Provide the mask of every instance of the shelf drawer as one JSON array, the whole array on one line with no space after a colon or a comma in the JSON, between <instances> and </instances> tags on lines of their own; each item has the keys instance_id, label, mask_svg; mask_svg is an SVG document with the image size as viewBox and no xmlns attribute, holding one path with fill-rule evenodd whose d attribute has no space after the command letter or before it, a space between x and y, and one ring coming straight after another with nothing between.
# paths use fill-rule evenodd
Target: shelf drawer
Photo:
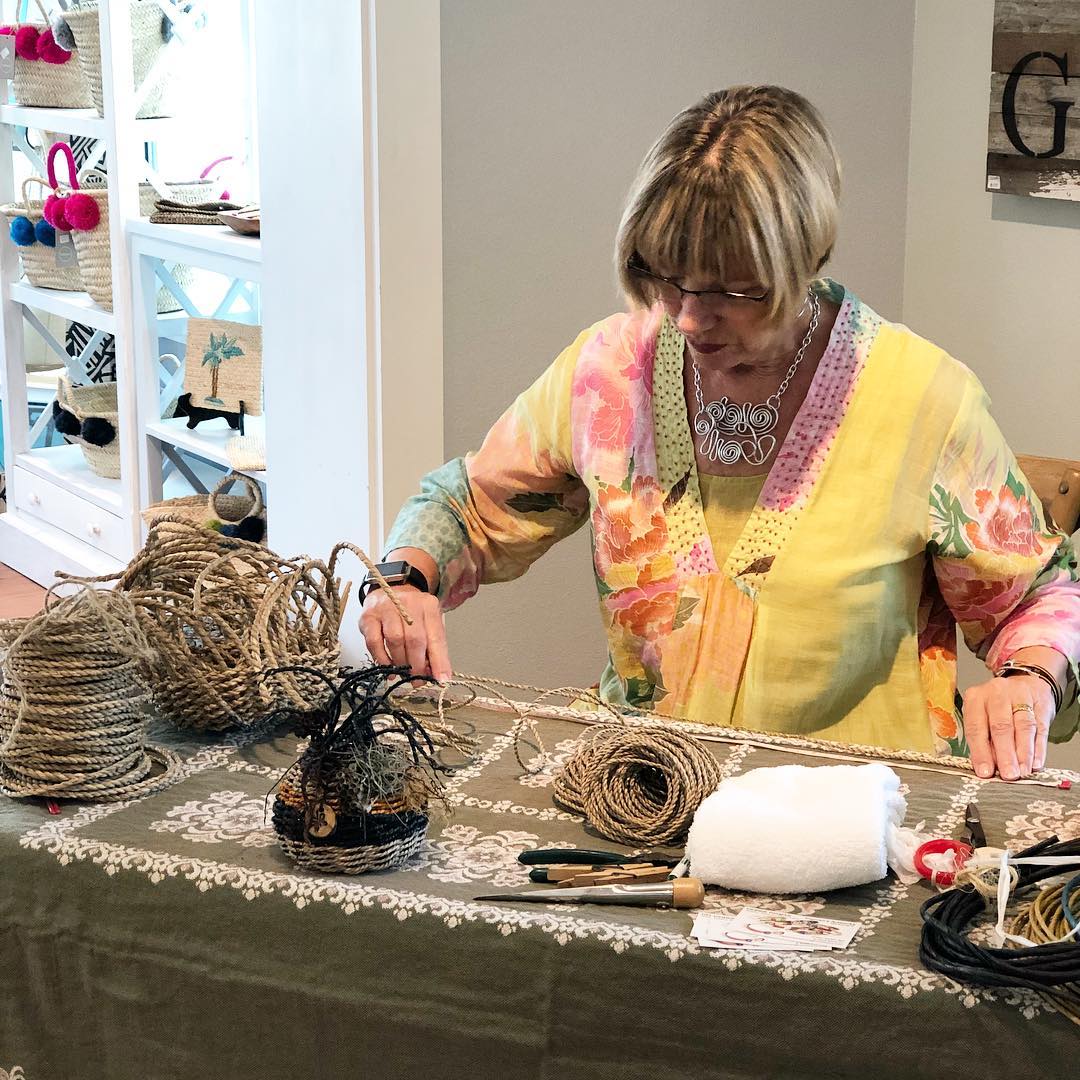
<instances>
[{"instance_id":1,"label":"shelf drawer","mask_svg":"<svg viewBox=\"0 0 1080 1080\"><path fill-rule=\"evenodd\" d=\"M25 469L15 466L9 489L9 498L18 510L66 532L75 538L113 557L126 562L132 555L130 530L124 519Z\"/></svg>"}]
</instances>

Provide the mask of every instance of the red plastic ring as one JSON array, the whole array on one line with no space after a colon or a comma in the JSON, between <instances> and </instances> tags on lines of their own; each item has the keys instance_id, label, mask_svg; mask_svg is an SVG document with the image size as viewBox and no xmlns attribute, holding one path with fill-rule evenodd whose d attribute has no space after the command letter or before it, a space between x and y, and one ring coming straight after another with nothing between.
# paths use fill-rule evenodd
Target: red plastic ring
<instances>
[{"instance_id":1,"label":"red plastic ring","mask_svg":"<svg viewBox=\"0 0 1080 1080\"><path fill-rule=\"evenodd\" d=\"M939 838L923 843L915 852L913 858L915 868L924 879L947 887L953 884L956 872L936 871L926 865L924 856L930 854L941 854L951 851L956 854L958 869L974 855L974 849L964 842L948 838Z\"/></svg>"}]
</instances>

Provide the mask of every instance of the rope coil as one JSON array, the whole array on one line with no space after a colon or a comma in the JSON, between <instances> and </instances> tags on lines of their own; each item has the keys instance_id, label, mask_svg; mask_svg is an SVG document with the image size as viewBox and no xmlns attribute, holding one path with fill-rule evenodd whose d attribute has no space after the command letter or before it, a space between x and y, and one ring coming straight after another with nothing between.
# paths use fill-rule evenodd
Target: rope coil
<instances>
[{"instance_id":1,"label":"rope coil","mask_svg":"<svg viewBox=\"0 0 1080 1080\"><path fill-rule=\"evenodd\" d=\"M719 763L706 747L682 732L605 727L598 730L568 761L554 782L554 800L573 812L583 814L599 834L610 840L630 845L668 845L684 837L701 802L716 788L722 778Z\"/></svg>"},{"instance_id":2,"label":"rope coil","mask_svg":"<svg viewBox=\"0 0 1080 1080\"><path fill-rule=\"evenodd\" d=\"M350 587L336 576L338 556L348 549L368 564L367 556L352 544L337 544L327 562L307 558L286 559L257 544L226 537L181 518L158 517L143 548L120 575L75 581L116 582L116 591L129 596L155 659L149 670L154 705L161 716L179 728L212 733L255 726L276 709L288 706L306 708L328 696L324 682L310 674L311 668L329 678L336 674L340 656L339 629ZM260 675L276 668L273 678L262 680Z\"/></svg>"},{"instance_id":3,"label":"rope coil","mask_svg":"<svg viewBox=\"0 0 1080 1080\"><path fill-rule=\"evenodd\" d=\"M86 589L62 599L48 595L45 610L32 618L0 622L0 642L4 673L0 694L0 791L13 797L52 796L106 800L126 799L151 793L172 783L180 760L171 751L145 746L145 705L149 699L147 676L153 653L138 626L131 600L122 594Z\"/></svg>"}]
</instances>

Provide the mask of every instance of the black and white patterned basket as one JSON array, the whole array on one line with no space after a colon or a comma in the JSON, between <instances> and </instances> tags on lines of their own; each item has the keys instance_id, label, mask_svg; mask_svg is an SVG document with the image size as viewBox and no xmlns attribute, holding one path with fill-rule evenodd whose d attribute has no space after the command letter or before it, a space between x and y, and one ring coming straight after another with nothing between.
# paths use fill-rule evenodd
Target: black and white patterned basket
<instances>
[{"instance_id":1,"label":"black and white patterned basket","mask_svg":"<svg viewBox=\"0 0 1080 1080\"><path fill-rule=\"evenodd\" d=\"M322 872L352 875L377 871L389 871L404 865L419 853L425 839L429 819L425 813L376 802L369 811L361 814L341 812L339 800L331 798L323 806L316 822L306 824L298 774L292 769L281 784L273 806L273 825L280 847L290 859L303 868Z\"/></svg>"}]
</instances>

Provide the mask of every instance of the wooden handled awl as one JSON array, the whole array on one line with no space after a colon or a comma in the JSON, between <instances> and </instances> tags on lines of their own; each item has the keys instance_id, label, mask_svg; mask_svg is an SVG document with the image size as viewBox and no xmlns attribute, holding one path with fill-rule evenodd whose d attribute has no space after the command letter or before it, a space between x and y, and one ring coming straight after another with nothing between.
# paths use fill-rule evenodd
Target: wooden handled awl
<instances>
[{"instance_id":1,"label":"wooden handled awl","mask_svg":"<svg viewBox=\"0 0 1080 1080\"><path fill-rule=\"evenodd\" d=\"M542 889L525 893L508 893L475 897L474 901L489 901L544 903L595 903L666 908L691 909L700 907L704 900L705 891L702 882L695 878L680 878L656 883L607 885L573 888Z\"/></svg>"}]
</instances>

